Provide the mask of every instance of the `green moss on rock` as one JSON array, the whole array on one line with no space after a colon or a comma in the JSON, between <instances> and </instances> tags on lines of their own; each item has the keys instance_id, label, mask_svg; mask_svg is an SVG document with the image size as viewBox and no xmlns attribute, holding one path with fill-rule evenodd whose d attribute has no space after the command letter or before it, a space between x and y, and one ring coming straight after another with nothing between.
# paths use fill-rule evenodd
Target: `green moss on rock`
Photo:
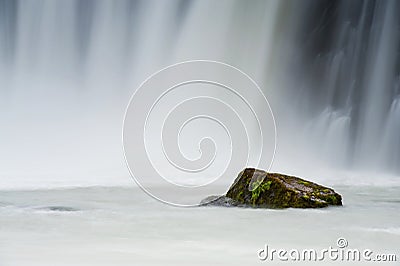
<instances>
[{"instance_id":1,"label":"green moss on rock","mask_svg":"<svg viewBox=\"0 0 400 266\"><path fill-rule=\"evenodd\" d=\"M300 178L276 173L270 173L260 170L251 168L247 168L240 173L233 184L228 191L226 196L236 202L238 206L246 206L260 208L317 208L326 207L329 205L342 205L342 198L334 190Z\"/></svg>"}]
</instances>

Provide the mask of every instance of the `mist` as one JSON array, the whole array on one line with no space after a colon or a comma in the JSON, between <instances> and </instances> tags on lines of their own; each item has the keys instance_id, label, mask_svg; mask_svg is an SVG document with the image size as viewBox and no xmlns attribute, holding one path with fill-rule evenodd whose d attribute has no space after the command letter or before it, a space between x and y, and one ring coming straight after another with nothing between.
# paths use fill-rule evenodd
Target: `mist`
<instances>
[{"instance_id":1,"label":"mist","mask_svg":"<svg viewBox=\"0 0 400 266\"><path fill-rule=\"evenodd\" d=\"M399 60L400 25L397 14L400 9L399 3L394 1L252 1L251 5L244 1L55 1L48 0L23 1L1 0L0 5L0 187L35 187L133 184L125 165L122 146L122 131L124 114L131 96L147 77L166 66L183 61L201 59L219 61L235 66L253 78L268 99L275 117L277 129L277 145L276 156L271 170L295 174L319 175L319 178L336 178L330 172L338 170L352 172L372 171L397 176L399 172L400 147Z\"/></svg>"}]
</instances>

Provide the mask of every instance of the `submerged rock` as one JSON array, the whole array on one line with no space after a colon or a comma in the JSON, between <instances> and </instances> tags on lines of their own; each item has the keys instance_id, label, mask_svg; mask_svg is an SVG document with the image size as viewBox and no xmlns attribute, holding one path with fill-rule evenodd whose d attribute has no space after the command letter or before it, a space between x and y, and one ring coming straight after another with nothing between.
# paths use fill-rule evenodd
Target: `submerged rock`
<instances>
[{"instance_id":1,"label":"submerged rock","mask_svg":"<svg viewBox=\"0 0 400 266\"><path fill-rule=\"evenodd\" d=\"M57 212L71 212L78 211L78 209L72 207L64 206L46 206L48 207L43 207L39 209L43 210Z\"/></svg>"},{"instance_id":2,"label":"submerged rock","mask_svg":"<svg viewBox=\"0 0 400 266\"><path fill-rule=\"evenodd\" d=\"M227 192L225 196L212 196L205 199L200 203L201 205L224 206L230 207L235 206L261 208L319 208L326 207L330 205L342 205L342 197L332 189L297 177L274 173L268 173L264 171L252 168L248 168L240 172L234 183Z\"/></svg>"},{"instance_id":3,"label":"submerged rock","mask_svg":"<svg viewBox=\"0 0 400 266\"><path fill-rule=\"evenodd\" d=\"M228 197L224 196L209 196L201 201L200 204L202 206L216 206L231 207L235 207L240 205L239 203L232 199Z\"/></svg>"}]
</instances>

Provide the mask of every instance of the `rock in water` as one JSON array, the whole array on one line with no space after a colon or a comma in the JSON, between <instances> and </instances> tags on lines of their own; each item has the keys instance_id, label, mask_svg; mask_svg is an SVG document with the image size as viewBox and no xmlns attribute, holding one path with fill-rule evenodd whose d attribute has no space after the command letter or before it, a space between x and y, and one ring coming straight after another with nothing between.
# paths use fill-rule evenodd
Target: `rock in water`
<instances>
[{"instance_id":1,"label":"rock in water","mask_svg":"<svg viewBox=\"0 0 400 266\"><path fill-rule=\"evenodd\" d=\"M239 205L237 202L232 199L225 196L209 196L201 201L200 204L201 205L205 206L208 205L216 206L231 207L235 207Z\"/></svg>"},{"instance_id":2,"label":"rock in water","mask_svg":"<svg viewBox=\"0 0 400 266\"><path fill-rule=\"evenodd\" d=\"M235 206L262 208L319 208L326 207L330 205L342 205L342 197L332 189L317 184L297 177L274 173L268 173L264 171L252 168L248 168L240 172L234 183L230 188L225 196L212 196L207 198L202 201L201 205L226 206L230 207Z\"/></svg>"}]
</instances>

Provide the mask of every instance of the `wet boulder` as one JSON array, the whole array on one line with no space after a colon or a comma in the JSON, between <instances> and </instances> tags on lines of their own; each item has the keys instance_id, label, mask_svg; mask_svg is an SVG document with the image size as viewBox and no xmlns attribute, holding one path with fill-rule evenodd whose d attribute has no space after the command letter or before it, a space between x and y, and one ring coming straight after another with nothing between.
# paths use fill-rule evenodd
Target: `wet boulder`
<instances>
[{"instance_id":1,"label":"wet boulder","mask_svg":"<svg viewBox=\"0 0 400 266\"><path fill-rule=\"evenodd\" d=\"M201 205L224 206L230 207L235 206L259 208L321 208L331 205L342 206L342 197L332 189L297 177L274 173L268 173L262 170L251 168L247 168L238 174L238 176L228 191L225 196L212 196L207 198L202 201Z\"/></svg>"}]
</instances>

